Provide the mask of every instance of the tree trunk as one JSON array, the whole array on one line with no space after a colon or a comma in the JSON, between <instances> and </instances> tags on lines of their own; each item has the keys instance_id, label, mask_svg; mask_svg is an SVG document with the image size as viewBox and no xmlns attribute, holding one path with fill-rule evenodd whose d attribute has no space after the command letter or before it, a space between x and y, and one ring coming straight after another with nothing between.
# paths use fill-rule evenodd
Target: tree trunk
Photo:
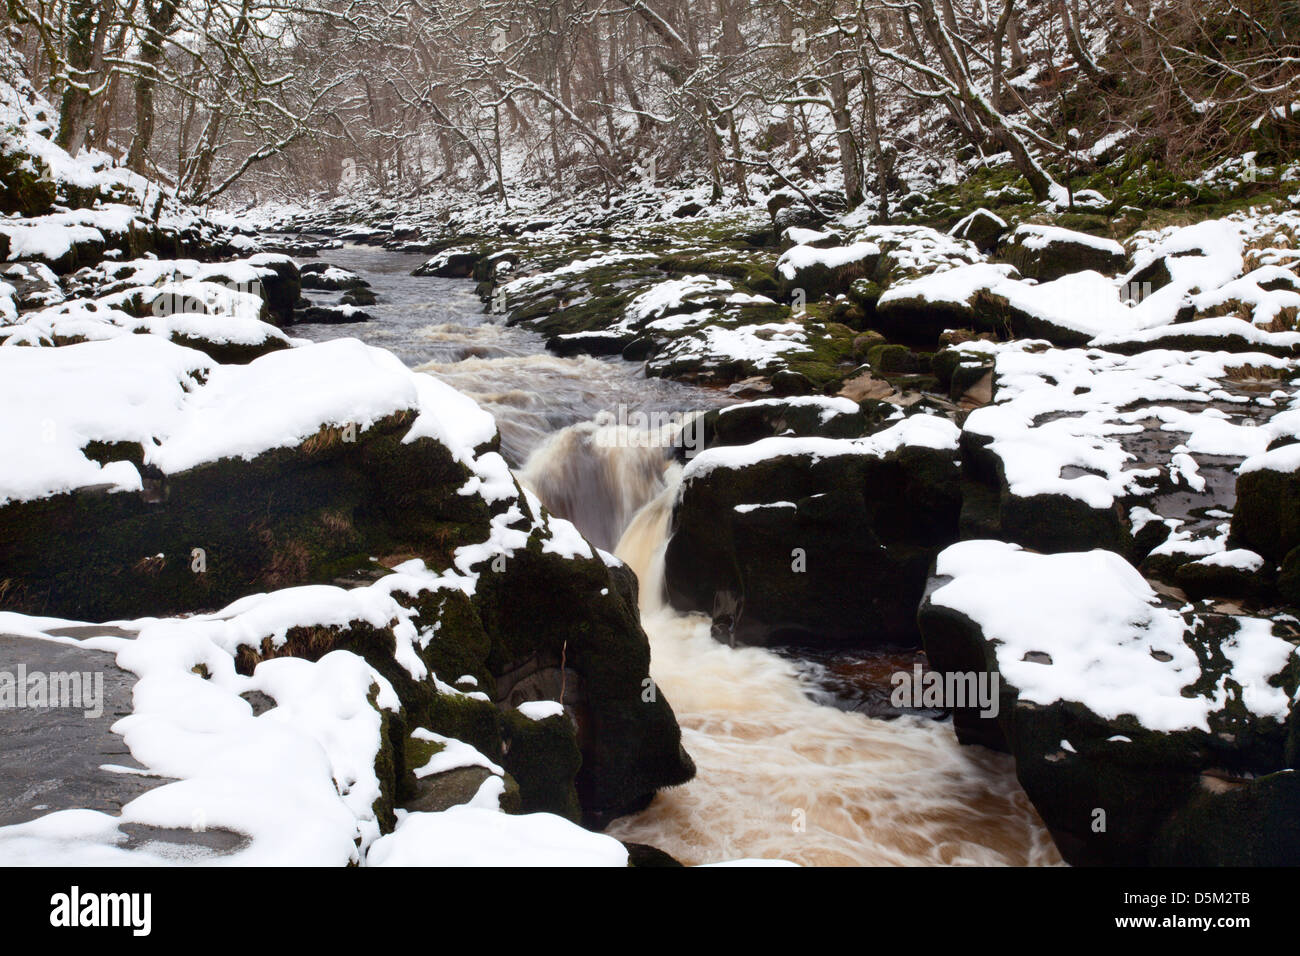
<instances>
[{"instance_id":1,"label":"tree trunk","mask_svg":"<svg viewBox=\"0 0 1300 956\"><path fill-rule=\"evenodd\" d=\"M830 36L832 55L831 64L832 68L829 83L832 105L832 116L836 125L836 138L839 149L841 170L844 183L844 195L850 209L860 205L863 200L861 162L856 141L853 135L852 120L848 107L848 94L840 35L837 31Z\"/></svg>"},{"instance_id":2,"label":"tree trunk","mask_svg":"<svg viewBox=\"0 0 1300 956\"><path fill-rule=\"evenodd\" d=\"M66 68L69 75L62 94L56 143L74 156L82 148L86 134L86 118L90 103L89 94L83 87L89 83L93 57L93 39L99 10L95 0L70 0L68 8L68 34L66 56Z\"/></svg>"},{"instance_id":3,"label":"tree trunk","mask_svg":"<svg viewBox=\"0 0 1300 956\"><path fill-rule=\"evenodd\" d=\"M162 43L174 20L176 13L175 0L143 0L147 29L141 39L141 50L139 56L143 68L134 85L136 129L127 160L127 167L143 176L147 171L148 155L155 129L154 90L157 80L157 68L163 57Z\"/></svg>"}]
</instances>

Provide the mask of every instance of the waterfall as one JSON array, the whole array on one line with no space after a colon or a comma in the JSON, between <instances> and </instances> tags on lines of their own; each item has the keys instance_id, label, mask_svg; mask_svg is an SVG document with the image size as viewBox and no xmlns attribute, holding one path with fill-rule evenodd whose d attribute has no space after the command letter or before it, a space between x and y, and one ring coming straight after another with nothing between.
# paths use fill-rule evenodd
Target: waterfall
<instances>
[{"instance_id":1,"label":"waterfall","mask_svg":"<svg viewBox=\"0 0 1300 956\"><path fill-rule=\"evenodd\" d=\"M592 450L592 431L580 427L560 433L531 459L526 473L544 502L551 503L543 489L561 488L562 507L581 499L579 527L623 528L614 552L638 574L643 623L652 645L651 675L675 710L699 772L694 781L660 794L646 811L616 821L605 831L623 840L653 844L690 864L746 857L776 857L808 865L1059 864L1054 845L1016 781L1012 758L976 747L960 747L950 724L909 717L882 721L817 703L805 676L795 664L763 648L731 648L714 640L706 616L678 614L662 598L664 553L681 469L631 446ZM628 519L623 517L635 502L643 503ZM593 514L597 507L610 509L603 519ZM566 476L578 482L562 489Z\"/></svg>"},{"instance_id":2,"label":"waterfall","mask_svg":"<svg viewBox=\"0 0 1300 956\"><path fill-rule=\"evenodd\" d=\"M671 462L670 451L663 443L638 434L625 426L603 425L589 422L567 427L554 434L532 453L518 477L556 514L570 520L597 546L612 551L635 514L665 488L665 472Z\"/></svg>"}]
</instances>

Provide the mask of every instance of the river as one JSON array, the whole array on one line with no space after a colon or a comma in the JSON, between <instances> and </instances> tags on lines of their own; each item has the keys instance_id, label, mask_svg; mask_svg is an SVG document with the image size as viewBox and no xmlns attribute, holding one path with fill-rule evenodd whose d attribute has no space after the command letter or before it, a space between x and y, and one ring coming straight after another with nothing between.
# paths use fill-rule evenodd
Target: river
<instances>
[{"instance_id":1,"label":"river","mask_svg":"<svg viewBox=\"0 0 1300 956\"><path fill-rule=\"evenodd\" d=\"M379 298L368 324L295 326L293 334L319 340L349 335L391 350L412 367L436 376L473 397L497 418L504 456L550 509L572 519L595 544L613 550L635 570L641 583L642 619L652 645L652 675L673 706L699 771L696 780L660 794L646 811L612 822L606 832L625 840L653 844L687 863L709 863L744 857L776 857L807 865L1057 864L1060 856L1017 782L1011 757L958 744L950 722L907 716L884 720L861 711L860 701L878 686L890 657L861 655L850 679L832 674L825 661L762 649L729 647L712 639L707 618L673 612L660 599L663 551L678 471L663 449L644 442L608 439L611 426L596 419L626 411L682 413L732 402L726 393L643 376L639 365L618 359L560 358L545 351L540 335L504 325L484 311L470 281L410 276L423 258L362 245L325 250L321 259L363 275ZM304 291L317 304L336 303L339 294Z\"/></svg>"}]
</instances>

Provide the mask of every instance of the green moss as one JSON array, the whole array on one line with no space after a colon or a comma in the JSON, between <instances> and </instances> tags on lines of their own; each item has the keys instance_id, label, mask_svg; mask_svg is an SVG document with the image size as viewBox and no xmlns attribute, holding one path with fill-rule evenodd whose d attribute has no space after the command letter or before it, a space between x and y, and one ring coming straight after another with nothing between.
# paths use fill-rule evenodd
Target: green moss
<instances>
[{"instance_id":1,"label":"green moss","mask_svg":"<svg viewBox=\"0 0 1300 956\"><path fill-rule=\"evenodd\" d=\"M573 723L566 715L558 715L541 720L532 720L515 710L504 715L508 742L503 764L519 784L521 813L550 812L577 822L582 813L574 780L582 764Z\"/></svg>"},{"instance_id":2,"label":"green moss","mask_svg":"<svg viewBox=\"0 0 1300 956\"><path fill-rule=\"evenodd\" d=\"M56 199L56 188L53 179L49 178L47 169L38 157L20 152L0 152L0 184L4 185L0 192L0 213L21 215L27 217L43 215L49 213Z\"/></svg>"},{"instance_id":3,"label":"green moss","mask_svg":"<svg viewBox=\"0 0 1300 956\"><path fill-rule=\"evenodd\" d=\"M432 639L419 652L431 672L445 676L450 682L468 674L476 680L478 689L492 697L495 692L493 677L487 662L492 643L469 596L457 589L423 592L413 597L400 594L395 595L401 603L416 610L415 622L422 634L429 633Z\"/></svg>"},{"instance_id":4,"label":"green moss","mask_svg":"<svg viewBox=\"0 0 1300 956\"><path fill-rule=\"evenodd\" d=\"M372 806L382 834L392 832L396 825L395 809L399 784L404 769L400 740L404 736L405 724L400 716L384 709L378 705L379 688L377 684L372 686L366 700L379 712L381 722L378 748L375 759L374 770L379 783L380 793Z\"/></svg>"},{"instance_id":5,"label":"green moss","mask_svg":"<svg viewBox=\"0 0 1300 956\"><path fill-rule=\"evenodd\" d=\"M880 374L906 374L916 372L922 367L915 355L904 345L883 343L872 346L867 352L867 361L872 370Z\"/></svg>"},{"instance_id":6,"label":"green moss","mask_svg":"<svg viewBox=\"0 0 1300 956\"><path fill-rule=\"evenodd\" d=\"M787 362L787 368L807 377L819 391L837 390L844 377L855 365L854 346L858 333L853 329L841 324L830 322L823 324L814 320L805 322L806 342L812 349L811 353L792 353ZM809 309L809 316L815 315L815 310Z\"/></svg>"},{"instance_id":7,"label":"green moss","mask_svg":"<svg viewBox=\"0 0 1300 956\"><path fill-rule=\"evenodd\" d=\"M471 745L488 758L499 763L503 756L503 718L501 713L491 702L459 694L437 693L428 704L427 716L423 725L443 736L455 738Z\"/></svg>"},{"instance_id":8,"label":"green moss","mask_svg":"<svg viewBox=\"0 0 1300 956\"><path fill-rule=\"evenodd\" d=\"M948 388L952 380L953 372L962 363L963 353L953 349L943 349L932 356L930 364L931 370L942 387Z\"/></svg>"}]
</instances>

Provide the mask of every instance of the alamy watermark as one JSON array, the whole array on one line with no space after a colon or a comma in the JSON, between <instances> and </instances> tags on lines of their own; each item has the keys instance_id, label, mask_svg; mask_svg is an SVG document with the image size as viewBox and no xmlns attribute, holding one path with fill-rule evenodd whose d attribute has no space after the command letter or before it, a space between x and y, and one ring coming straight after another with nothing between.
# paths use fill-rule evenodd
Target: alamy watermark
<instances>
[{"instance_id":1,"label":"alamy watermark","mask_svg":"<svg viewBox=\"0 0 1300 956\"><path fill-rule=\"evenodd\" d=\"M244 315L255 317L260 314L265 300L264 289L260 280L244 281L205 280L190 279L175 273L159 289L149 305L154 316L162 318L173 315L212 315L231 316Z\"/></svg>"},{"instance_id":2,"label":"alamy watermark","mask_svg":"<svg viewBox=\"0 0 1300 956\"><path fill-rule=\"evenodd\" d=\"M895 708L955 709L978 708L980 717L995 718L999 711L999 674L995 672L924 671L918 662L911 671L898 671L891 675L892 690L890 701Z\"/></svg>"},{"instance_id":3,"label":"alamy watermark","mask_svg":"<svg viewBox=\"0 0 1300 956\"><path fill-rule=\"evenodd\" d=\"M86 892L75 884L65 893L55 893L50 900L50 925L57 928L127 928L137 937L150 935L152 924L152 895L148 892Z\"/></svg>"},{"instance_id":4,"label":"alamy watermark","mask_svg":"<svg viewBox=\"0 0 1300 956\"><path fill-rule=\"evenodd\" d=\"M686 458L692 458L704 448L704 413L697 410L683 412L630 410L628 406L620 403L613 411L605 410L596 415L594 421L599 430L594 437L595 444L602 447L683 448Z\"/></svg>"},{"instance_id":5,"label":"alamy watermark","mask_svg":"<svg viewBox=\"0 0 1300 956\"><path fill-rule=\"evenodd\" d=\"M15 670L0 670L0 709L81 709L85 718L94 719L103 715L103 690L104 676L102 672L56 671L51 672L28 671L25 664L19 664Z\"/></svg>"}]
</instances>

